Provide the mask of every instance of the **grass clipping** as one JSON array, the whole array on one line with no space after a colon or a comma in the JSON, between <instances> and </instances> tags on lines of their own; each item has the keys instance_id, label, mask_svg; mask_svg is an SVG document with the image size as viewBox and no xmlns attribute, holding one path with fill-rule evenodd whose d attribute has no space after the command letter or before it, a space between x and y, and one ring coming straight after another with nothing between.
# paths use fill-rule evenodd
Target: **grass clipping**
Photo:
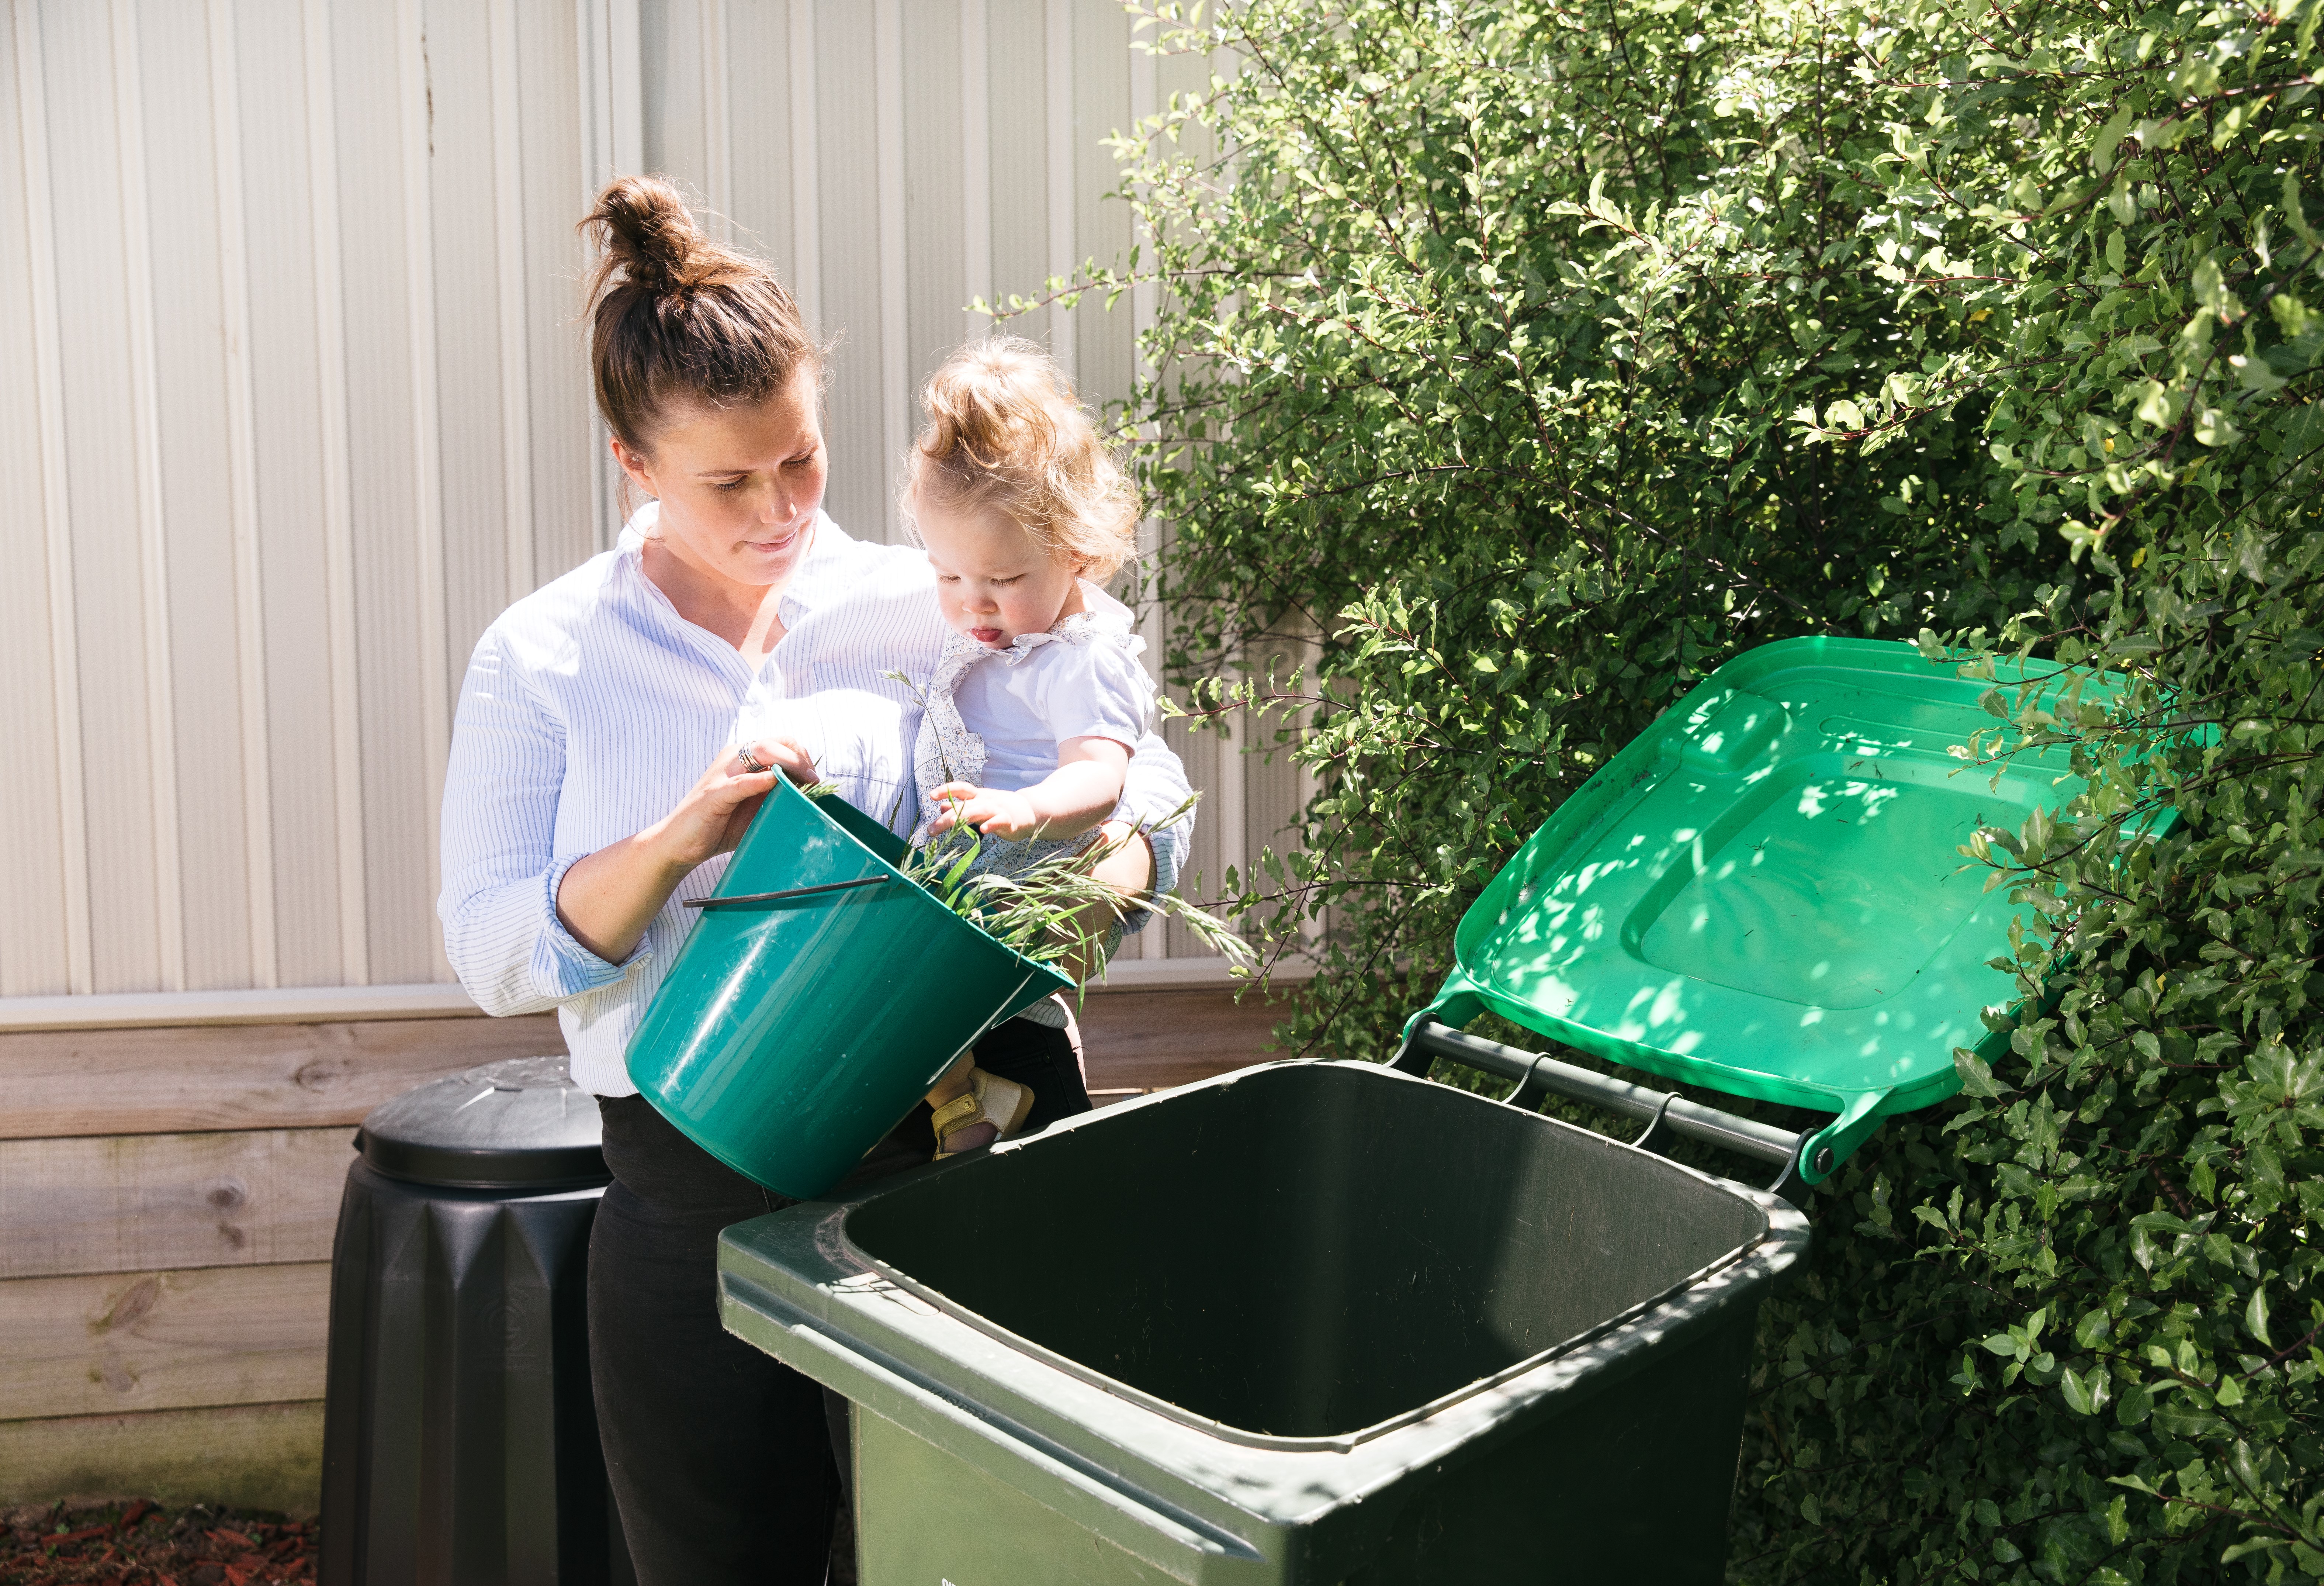
<instances>
[{"instance_id":1,"label":"grass clipping","mask_svg":"<svg viewBox=\"0 0 2324 1586\"><path fill-rule=\"evenodd\" d=\"M1228 961L1235 973L1246 973L1252 955L1247 945L1227 925L1176 894L1129 895L1093 873L1101 863L1138 838L1176 823L1191 813L1202 795L1194 793L1163 817L1111 840L1099 834L1080 848L1060 852L1012 876L973 869L985 840L974 828L958 827L910 852L900 869L905 875L950 908L1026 958L1054 966L1102 964L1106 936L1124 909L1147 909L1184 925L1205 948Z\"/></svg>"},{"instance_id":2,"label":"grass clipping","mask_svg":"<svg viewBox=\"0 0 2324 1586\"><path fill-rule=\"evenodd\" d=\"M1243 940L1220 920L1174 893L1128 894L1093 874L1097 867L1134 840L1187 818L1203 795L1195 791L1160 819L1139 825L1118 839L1106 839L1101 826L1081 848L1062 851L1012 876L974 870L985 839L976 829L959 825L912 850L899 869L952 911L1025 957L1059 969L1078 981L1105 962L1106 937L1123 911L1144 909L1183 924L1201 945L1227 961L1233 974L1247 974L1254 955ZM882 674L909 690L927 714L929 702L925 686L901 671ZM939 754L945 780L956 779L954 769ZM836 788L822 783L810 795Z\"/></svg>"}]
</instances>

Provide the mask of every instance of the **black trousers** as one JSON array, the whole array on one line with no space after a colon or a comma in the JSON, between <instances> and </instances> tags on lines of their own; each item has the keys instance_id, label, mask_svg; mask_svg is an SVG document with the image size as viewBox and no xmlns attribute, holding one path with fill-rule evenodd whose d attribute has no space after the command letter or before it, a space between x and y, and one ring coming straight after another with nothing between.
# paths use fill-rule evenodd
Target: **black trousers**
<instances>
[{"instance_id":1,"label":"black trousers","mask_svg":"<svg viewBox=\"0 0 2324 1586\"><path fill-rule=\"evenodd\" d=\"M687 1139L641 1097L600 1098L604 1156L616 1178L604 1193L591 1235L588 1297L592 1377L607 1471L640 1586L724 1586L724 1582L822 1586L843 1490L834 1433L818 1385L723 1331L716 1310L715 1239L724 1227L793 1203L732 1171ZM977 1043L979 1065L1034 1088L1033 1129L1091 1107L1065 1033L1012 1019ZM935 1142L925 1103L872 1153L843 1188L928 1160Z\"/></svg>"}]
</instances>

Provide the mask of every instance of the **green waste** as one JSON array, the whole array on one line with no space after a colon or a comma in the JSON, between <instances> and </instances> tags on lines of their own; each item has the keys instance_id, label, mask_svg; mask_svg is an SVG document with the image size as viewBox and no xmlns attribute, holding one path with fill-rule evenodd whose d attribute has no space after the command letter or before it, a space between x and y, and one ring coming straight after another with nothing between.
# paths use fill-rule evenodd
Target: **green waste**
<instances>
[{"instance_id":1,"label":"green waste","mask_svg":"<svg viewBox=\"0 0 2324 1586\"><path fill-rule=\"evenodd\" d=\"M1605 765L1542 826L1469 908L1456 932L1456 968L1422 1017L1462 1027L1486 1011L1598 1056L1731 1093L1838 1114L1803 1152L1802 1176L1818 1183L1889 1114L1927 1106L1960 1088L1954 1049L1995 1051L1980 1010L2006 1006L2014 984L1987 963L2006 951L2014 904L1962 851L1980 826L2015 828L2035 810L2052 810L2082 790L2062 746L1989 766L1969 766L1950 751L1995 720L1980 702L1989 687L1902 643L1814 637L1760 646L1720 668ZM2101 703L2117 691L2110 678L2083 675L2082 698ZM2071 675L2037 662L2034 677L2055 674L2061 693ZM2005 688L2027 678L2004 669Z\"/></svg>"}]
</instances>

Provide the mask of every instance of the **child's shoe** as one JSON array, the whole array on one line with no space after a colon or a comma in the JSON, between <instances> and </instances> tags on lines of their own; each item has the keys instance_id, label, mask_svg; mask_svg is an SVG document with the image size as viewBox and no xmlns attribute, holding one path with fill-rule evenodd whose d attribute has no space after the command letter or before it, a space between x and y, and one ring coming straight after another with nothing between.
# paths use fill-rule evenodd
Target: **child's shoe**
<instances>
[{"instance_id":1,"label":"child's shoe","mask_svg":"<svg viewBox=\"0 0 2324 1586\"><path fill-rule=\"evenodd\" d=\"M938 1147L932 1160L940 1161L973 1151L1010 1138L1021 1130L1035 1102L1031 1088L978 1068L972 1071L969 1089L936 1110L932 1120Z\"/></svg>"}]
</instances>

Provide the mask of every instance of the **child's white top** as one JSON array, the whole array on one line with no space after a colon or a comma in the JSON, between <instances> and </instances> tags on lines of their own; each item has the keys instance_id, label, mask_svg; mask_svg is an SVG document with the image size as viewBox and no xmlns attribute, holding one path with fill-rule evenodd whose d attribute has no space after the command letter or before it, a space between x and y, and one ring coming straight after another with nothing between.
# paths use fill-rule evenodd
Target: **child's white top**
<instances>
[{"instance_id":1,"label":"child's white top","mask_svg":"<svg viewBox=\"0 0 2324 1586\"><path fill-rule=\"evenodd\" d=\"M962 676L953 696L964 724L982 740L984 763L977 785L1011 791L1033 787L1057 770L1059 743L1083 736L1103 737L1133 747L1149 729L1154 716L1154 685L1139 659L1145 642L1132 632L1129 609L1093 586L1083 584L1086 613L1065 618L1047 632L1019 635L1004 650L989 652Z\"/></svg>"},{"instance_id":2,"label":"child's white top","mask_svg":"<svg viewBox=\"0 0 2324 1586\"><path fill-rule=\"evenodd\" d=\"M936 809L935 788L949 779L1011 792L1031 788L1059 769L1058 746L1068 739L1102 736L1132 747L1149 731L1155 715L1153 683L1138 659L1144 648L1126 607L1085 580L1079 585L1085 610L1059 620L1045 632L1019 635L1002 650L991 650L956 631L949 634L928 688L915 769L925 810ZM1020 875L1050 857L1083 847L1087 838L1010 840L987 836L977 844L972 869L1006 875ZM1034 1023L1064 1028L1068 1018L1062 1006L1043 1002L1017 1015ZM1106 936L1103 951L1110 955L1121 936L1120 927ZM1141 910L1122 923L1143 926L1148 914ZM914 841L927 840L924 825Z\"/></svg>"}]
</instances>

